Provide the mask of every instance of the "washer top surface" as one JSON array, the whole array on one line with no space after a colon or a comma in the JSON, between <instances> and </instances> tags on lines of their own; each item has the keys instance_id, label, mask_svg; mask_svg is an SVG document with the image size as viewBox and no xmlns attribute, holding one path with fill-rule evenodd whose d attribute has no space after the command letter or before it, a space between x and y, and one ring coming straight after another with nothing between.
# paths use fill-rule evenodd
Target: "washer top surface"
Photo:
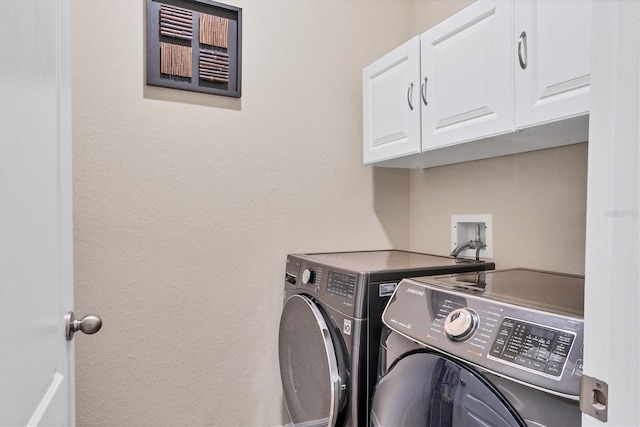
<instances>
[{"instance_id":1,"label":"washer top surface","mask_svg":"<svg viewBox=\"0 0 640 427\"><path fill-rule=\"evenodd\" d=\"M450 275L414 278L415 281L475 294L484 298L536 309L583 318L584 308L584 278L580 276L520 268L514 269L452 274Z\"/></svg>"},{"instance_id":2,"label":"washer top surface","mask_svg":"<svg viewBox=\"0 0 640 427\"><path fill-rule=\"evenodd\" d=\"M403 270L420 269L432 267L453 266L458 264L472 262L467 259L457 259L445 256L430 255L399 250L381 250L377 251L369 251L326 253L304 254L304 256L317 262L362 272L380 271L387 270Z\"/></svg>"}]
</instances>

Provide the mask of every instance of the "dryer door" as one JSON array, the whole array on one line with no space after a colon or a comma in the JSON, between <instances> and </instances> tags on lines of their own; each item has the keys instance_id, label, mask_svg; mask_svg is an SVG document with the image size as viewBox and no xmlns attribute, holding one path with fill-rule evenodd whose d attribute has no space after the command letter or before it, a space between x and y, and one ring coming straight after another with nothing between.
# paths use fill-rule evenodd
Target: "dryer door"
<instances>
[{"instance_id":1,"label":"dryer door","mask_svg":"<svg viewBox=\"0 0 640 427\"><path fill-rule=\"evenodd\" d=\"M501 394L479 374L460 363L436 353L420 351L408 354L399 360L378 383L375 390L371 413L371 426L408 426L441 427L466 426L496 426L501 427L526 426L523 420Z\"/></svg>"},{"instance_id":2,"label":"dryer door","mask_svg":"<svg viewBox=\"0 0 640 427\"><path fill-rule=\"evenodd\" d=\"M330 322L316 304L309 298L303 295L293 295L286 301L281 318L279 336L279 357L281 377L286 404L294 425L317 426L334 426L345 394L346 383L339 372L336 354L337 344L329 326Z\"/></svg>"}]
</instances>

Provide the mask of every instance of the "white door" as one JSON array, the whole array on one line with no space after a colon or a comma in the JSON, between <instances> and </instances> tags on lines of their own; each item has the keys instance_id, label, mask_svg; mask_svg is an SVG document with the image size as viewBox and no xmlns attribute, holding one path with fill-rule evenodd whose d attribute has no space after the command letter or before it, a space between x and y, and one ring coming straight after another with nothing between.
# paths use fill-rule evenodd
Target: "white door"
<instances>
[{"instance_id":1,"label":"white door","mask_svg":"<svg viewBox=\"0 0 640 427\"><path fill-rule=\"evenodd\" d=\"M420 152L420 89L419 38L415 37L367 67L363 71L363 156L365 165Z\"/></svg>"},{"instance_id":2,"label":"white door","mask_svg":"<svg viewBox=\"0 0 640 427\"><path fill-rule=\"evenodd\" d=\"M424 33L421 37L421 65L422 79L425 84L422 120L422 151L513 131L513 74L511 40L513 3L501 1L482 1L475 3Z\"/></svg>"},{"instance_id":3,"label":"white door","mask_svg":"<svg viewBox=\"0 0 640 427\"><path fill-rule=\"evenodd\" d=\"M593 46L587 208L584 374L608 383L608 420L605 424L587 415L583 416L583 426L640 426L640 156L640 1L602 1L596 0L593 4ZM583 398L594 402L590 391Z\"/></svg>"},{"instance_id":4,"label":"white door","mask_svg":"<svg viewBox=\"0 0 640 427\"><path fill-rule=\"evenodd\" d=\"M591 55L592 2L587 0L540 0L520 0L515 2L515 20L514 37L517 57L515 61L516 128L519 129L560 119L589 114Z\"/></svg>"},{"instance_id":5,"label":"white door","mask_svg":"<svg viewBox=\"0 0 640 427\"><path fill-rule=\"evenodd\" d=\"M73 343L66 341L63 317L72 307L73 268L72 263L71 140L69 45L69 6L67 1L0 0L0 350L0 426L40 425L74 425L74 380Z\"/></svg>"}]
</instances>

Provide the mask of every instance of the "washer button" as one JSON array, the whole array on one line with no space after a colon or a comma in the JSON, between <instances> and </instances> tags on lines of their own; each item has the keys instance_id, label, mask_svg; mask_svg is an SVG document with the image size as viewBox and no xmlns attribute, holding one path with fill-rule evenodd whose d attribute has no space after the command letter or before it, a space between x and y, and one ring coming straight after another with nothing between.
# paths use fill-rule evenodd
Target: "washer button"
<instances>
[{"instance_id":1,"label":"washer button","mask_svg":"<svg viewBox=\"0 0 640 427\"><path fill-rule=\"evenodd\" d=\"M551 375L556 376L561 376L561 365L553 362L548 362L544 372Z\"/></svg>"},{"instance_id":2,"label":"washer button","mask_svg":"<svg viewBox=\"0 0 640 427\"><path fill-rule=\"evenodd\" d=\"M572 378L577 379L579 379L583 374L583 359L577 359L576 364L572 373Z\"/></svg>"},{"instance_id":3,"label":"washer button","mask_svg":"<svg viewBox=\"0 0 640 427\"><path fill-rule=\"evenodd\" d=\"M533 361L530 367L538 371L544 371L546 366L545 364L538 361Z\"/></svg>"}]
</instances>

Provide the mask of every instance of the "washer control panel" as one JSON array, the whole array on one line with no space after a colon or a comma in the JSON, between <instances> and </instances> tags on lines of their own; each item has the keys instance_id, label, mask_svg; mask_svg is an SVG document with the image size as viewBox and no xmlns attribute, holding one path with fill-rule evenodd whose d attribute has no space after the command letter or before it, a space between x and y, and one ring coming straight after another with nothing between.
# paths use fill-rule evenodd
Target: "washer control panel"
<instances>
[{"instance_id":1,"label":"washer control panel","mask_svg":"<svg viewBox=\"0 0 640 427\"><path fill-rule=\"evenodd\" d=\"M576 333L546 327L511 318L505 317L502 321L495 339L488 355L489 358L518 366L526 367L552 378L560 378L564 369L571 348L576 337Z\"/></svg>"},{"instance_id":2,"label":"washer control panel","mask_svg":"<svg viewBox=\"0 0 640 427\"><path fill-rule=\"evenodd\" d=\"M561 395L573 398L579 395L580 377L582 372L583 318L544 312L485 297L481 292L471 292L449 289L405 278L398 285L383 314L383 322L393 330L423 345L448 354L499 375Z\"/></svg>"}]
</instances>

